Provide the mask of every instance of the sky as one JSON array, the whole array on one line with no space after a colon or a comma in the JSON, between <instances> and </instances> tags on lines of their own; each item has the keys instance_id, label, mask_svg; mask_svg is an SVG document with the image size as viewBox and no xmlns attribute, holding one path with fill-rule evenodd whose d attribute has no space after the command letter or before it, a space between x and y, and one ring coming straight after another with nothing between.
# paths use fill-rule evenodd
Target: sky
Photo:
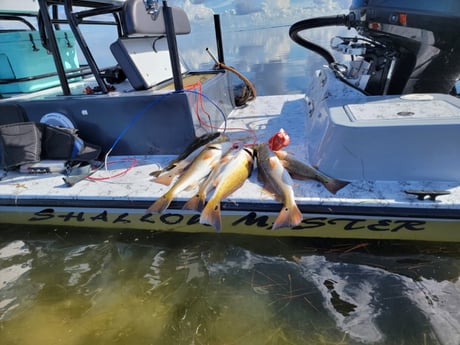
<instances>
[{"instance_id":1,"label":"sky","mask_svg":"<svg viewBox=\"0 0 460 345\"><path fill-rule=\"evenodd\" d=\"M287 25L302 19L323 15L331 15L348 12L349 6L352 0L167 0L168 6L175 6L183 8L186 12L191 22L196 25L202 24L207 26L213 19L213 14L219 14L221 18L221 22L228 28L246 28L251 27Z\"/></svg>"},{"instance_id":2,"label":"sky","mask_svg":"<svg viewBox=\"0 0 460 345\"><path fill-rule=\"evenodd\" d=\"M238 22L239 26L243 25L246 26L267 24L268 21L271 25L280 25L293 22L295 20L321 15L328 15L347 12L347 11L352 0L250 0L169 0L167 5L181 7L186 11L191 21L197 23L201 21L205 22L212 19L213 14L220 14L222 19L229 22Z\"/></svg>"}]
</instances>

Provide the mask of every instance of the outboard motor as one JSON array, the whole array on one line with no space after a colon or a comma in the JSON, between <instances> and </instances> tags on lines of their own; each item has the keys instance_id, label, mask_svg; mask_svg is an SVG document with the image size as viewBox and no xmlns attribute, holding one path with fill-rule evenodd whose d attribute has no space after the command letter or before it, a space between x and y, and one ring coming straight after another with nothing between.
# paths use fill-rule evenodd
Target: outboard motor
<instances>
[{"instance_id":1,"label":"outboard motor","mask_svg":"<svg viewBox=\"0 0 460 345\"><path fill-rule=\"evenodd\" d=\"M352 0L349 15L312 18L291 25L290 36L295 42L322 55L341 80L367 94L374 95L418 93L450 93L460 75L460 1L452 0ZM331 53L298 35L300 31L310 28L331 25L341 25L356 29L360 36L353 37L335 37L331 42L332 49L351 56L350 62L348 66L337 63Z\"/></svg>"}]
</instances>

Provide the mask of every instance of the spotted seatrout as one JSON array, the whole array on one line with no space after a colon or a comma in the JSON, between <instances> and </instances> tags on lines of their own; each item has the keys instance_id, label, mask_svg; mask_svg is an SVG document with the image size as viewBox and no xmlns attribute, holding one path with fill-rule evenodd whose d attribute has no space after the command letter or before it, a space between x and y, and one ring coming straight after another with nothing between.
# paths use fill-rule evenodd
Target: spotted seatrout
<instances>
[{"instance_id":1,"label":"spotted seatrout","mask_svg":"<svg viewBox=\"0 0 460 345\"><path fill-rule=\"evenodd\" d=\"M297 159L291 154L285 151L276 151L274 152L279 159L281 163L288 171L293 178L302 180L313 179L321 182L328 191L334 194L339 190L350 183L345 181L335 179L328 176L320 171L314 167Z\"/></svg>"}]
</instances>

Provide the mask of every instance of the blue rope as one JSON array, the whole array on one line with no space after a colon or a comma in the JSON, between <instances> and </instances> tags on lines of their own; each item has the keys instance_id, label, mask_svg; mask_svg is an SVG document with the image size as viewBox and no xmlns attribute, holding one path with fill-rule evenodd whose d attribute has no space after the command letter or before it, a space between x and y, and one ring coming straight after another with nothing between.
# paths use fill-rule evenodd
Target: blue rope
<instances>
[{"instance_id":1,"label":"blue rope","mask_svg":"<svg viewBox=\"0 0 460 345\"><path fill-rule=\"evenodd\" d=\"M126 133L137 121L140 117L144 115L147 110L154 106L158 103L163 100L168 96L178 93L183 93L187 92L202 96L214 106L220 113L223 118L224 122L224 128L223 133L225 133L227 129L227 120L225 114L221 108L217 104L204 94L200 92L192 90L179 90L177 91L169 92L157 98L148 104L134 115L127 125L120 133L114 141L114 142L106 155L107 157L115 147Z\"/></svg>"},{"instance_id":2,"label":"blue rope","mask_svg":"<svg viewBox=\"0 0 460 345\"><path fill-rule=\"evenodd\" d=\"M132 117L128 124L120 133L117 137L109 150L110 153L126 133L135 123L142 115L144 115L147 110L155 105L168 96L172 94L172 91L171 93L167 93L149 103L142 109Z\"/></svg>"}]
</instances>

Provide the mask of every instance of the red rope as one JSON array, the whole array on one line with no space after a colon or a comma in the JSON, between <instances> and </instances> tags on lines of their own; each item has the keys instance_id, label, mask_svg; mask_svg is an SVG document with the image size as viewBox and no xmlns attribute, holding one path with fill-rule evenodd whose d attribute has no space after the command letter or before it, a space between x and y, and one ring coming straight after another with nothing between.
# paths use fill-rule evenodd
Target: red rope
<instances>
[{"instance_id":1,"label":"red rope","mask_svg":"<svg viewBox=\"0 0 460 345\"><path fill-rule=\"evenodd\" d=\"M124 158L113 161L107 163L107 166L118 163L123 162L131 161L131 164L125 169L118 173L117 174L105 177L98 177L88 176L87 179L96 181L100 181L107 180L122 176L129 172L131 169L135 167L137 163L137 159L133 158Z\"/></svg>"},{"instance_id":2,"label":"red rope","mask_svg":"<svg viewBox=\"0 0 460 345\"><path fill-rule=\"evenodd\" d=\"M207 115L210 120L211 116L205 109L203 101L203 97L201 96L202 92L202 83L198 81L198 82L186 86L184 89L189 90L197 89L197 94L198 99L195 107L195 111L198 121L202 126L215 130L220 129L210 124L206 123L202 118L200 114L200 108ZM257 136L255 130L248 128L240 128L234 127L232 128L227 128L227 130L236 131L245 131L250 133L253 138L253 144L247 144L244 146L254 146L257 141Z\"/></svg>"}]
</instances>

